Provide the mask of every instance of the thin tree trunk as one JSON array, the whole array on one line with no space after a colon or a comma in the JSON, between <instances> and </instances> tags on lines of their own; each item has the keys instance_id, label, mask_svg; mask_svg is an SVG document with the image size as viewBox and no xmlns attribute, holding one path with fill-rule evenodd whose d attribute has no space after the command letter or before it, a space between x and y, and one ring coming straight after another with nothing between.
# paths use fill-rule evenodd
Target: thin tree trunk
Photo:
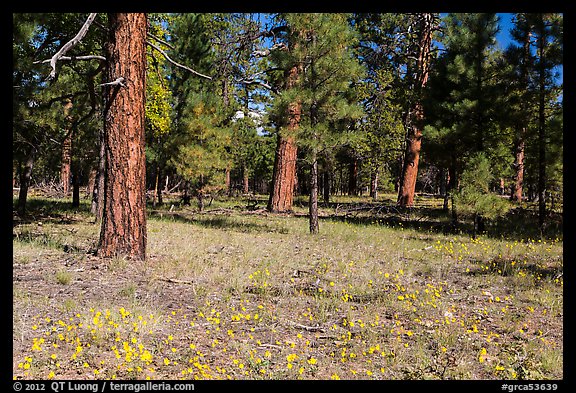
<instances>
[{"instance_id":1,"label":"thin tree trunk","mask_svg":"<svg viewBox=\"0 0 576 393\"><path fill-rule=\"evenodd\" d=\"M35 147L32 147L29 152L26 158L24 169L21 173L20 178L20 186L18 202L17 209L19 215L24 216L26 212L26 206L28 191L30 183L32 172L36 157L37 152Z\"/></svg>"},{"instance_id":2,"label":"thin tree trunk","mask_svg":"<svg viewBox=\"0 0 576 393\"><path fill-rule=\"evenodd\" d=\"M64 197L68 196L70 191L71 175L71 165L72 135L72 130L70 129L67 133L62 143L61 166L60 176L63 189L63 193Z\"/></svg>"},{"instance_id":3,"label":"thin tree trunk","mask_svg":"<svg viewBox=\"0 0 576 393\"><path fill-rule=\"evenodd\" d=\"M108 62L106 76L108 80L114 81L121 77L124 81L124 85L111 85L106 87L105 96L105 133L106 165L104 195L104 206L98 250L99 255L105 257L124 256L135 259L145 259L147 234L146 229L145 137L146 46L147 18L145 13L120 13L108 15L109 23L109 39L106 46L106 57Z\"/></svg>"},{"instance_id":4,"label":"thin tree trunk","mask_svg":"<svg viewBox=\"0 0 576 393\"><path fill-rule=\"evenodd\" d=\"M76 208L80 206L80 179L78 174L76 170L72 176L73 195L72 202L72 208Z\"/></svg>"},{"instance_id":5,"label":"thin tree trunk","mask_svg":"<svg viewBox=\"0 0 576 393\"><path fill-rule=\"evenodd\" d=\"M539 75L539 99L538 122L538 224L541 231L543 231L546 213L546 174L545 121L546 121L545 114L545 77L546 79L545 68L544 48L545 44L544 21L540 19L538 37ZM542 13L540 17L542 19Z\"/></svg>"},{"instance_id":6,"label":"thin tree trunk","mask_svg":"<svg viewBox=\"0 0 576 393\"><path fill-rule=\"evenodd\" d=\"M348 193L350 196L354 196L358 195L357 182L358 184L358 159L354 157L353 157L351 162L349 164L349 176L348 189Z\"/></svg>"},{"instance_id":7,"label":"thin tree trunk","mask_svg":"<svg viewBox=\"0 0 576 393\"><path fill-rule=\"evenodd\" d=\"M443 211L447 212L449 207L448 206L448 202L449 198L448 194L448 190L449 174L446 168L442 167L440 171L439 179L440 183L440 194L443 198Z\"/></svg>"},{"instance_id":8,"label":"thin tree trunk","mask_svg":"<svg viewBox=\"0 0 576 393\"><path fill-rule=\"evenodd\" d=\"M422 139L422 125L424 117L423 107L421 101L421 94L427 82L429 70L429 62L432 33L432 24L433 18L432 14L427 13L422 15L419 34L419 49L416 71L417 75L415 85L417 96L416 100L408 112L406 123L407 127L407 141L404 160L398 194L398 199L397 204L403 207L414 206L414 197Z\"/></svg>"},{"instance_id":9,"label":"thin tree trunk","mask_svg":"<svg viewBox=\"0 0 576 393\"><path fill-rule=\"evenodd\" d=\"M72 107L72 103L69 99L64 106L64 110L65 124L69 127L66 131L64 139L62 143L61 166L61 171L60 176L63 189L63 193L65 197L69 194L70 188L69 190L71 179L71 169L72 143L73 135L72 120L70 116L70 111Z\"/></svg>"},{"instance_id":10,"label":"thin tree trunk","mask_svg":"<svg viewBox=\"0 0 576 393\"><path fill-rule=\"evenodd\" d=\"M243 175L243 192L244 194L248 194L249 192L249 181L248 170L246 165L243 165L242 169Z\"/></svg>"},{"instance_id":11,"label":"thin tree trunk","mask_svg":"<svg viewBox=\"0 0 576 393\"><path fill-rule=\"evenodd\" d=\"M226 194L227 196L231 196L232 195L231 180L231 171L230 164L227 164L225 172L225 184Z\"/></svg>"},{"instance_id":12,"label":"thin tree trunk","mask_svg":"<svg viewBox=\"0 0 576 393\"><path fill-rule=\"evenodd\" d=\"M89 175L87 189L86 195L88 196L92 195L96 186L97 169L93 168L89 171Z\"/></svg>"},{"instance_id":13,"label":"thin tree trunk","mask_svg":"<svg viewBox=\"0 0 576 393\"><path fill-rule=\"evenodd\" d=\"M157 202L157 203L160 207L163 203L162 188L162 184L161 180L162 170L159 163L158 165L157 163L157 172L155 190L155 194Z\"/></svg>"},{"instance_id":14,"label":"thin tree trunk","mask_svg":"<svg viewBox=\"0 0 576 393\"><path fill-rule=\"evenodd\" d=\"M100 145L98 167L92 196L91 213L95 215L95 223L100 223L102 218L104 206L104 183L106 167L106 155L104 133L104 128L101 128L99 132L99 141Z\"/></svg>"},{"instance_id":15,"label":"thin tree trunk","mask_svg":"<svg viewBox=\"0 0 576 393\"><path fill-rule=\"evenodd\" d=\"M314 148L311 156L312 163L311 167L310 184L309 211L309 223L310 233L315 234L319 233L318 208L318 165L317 154Z\"/></svg>"},{"instance_id":16,"label":"thin tree trunk","mask_svg":"<svg viewBox=\"0 0 576 393\"><path fill-rule=\"evenodd\" d=\"M377 167L373 167L371 174L370 191L370 195L374 202L375 201L376 201L378 197L378 182L379 174L378 169Z\"/></svg>"},{"instance_id":17,"label":"thin tree trunk","mask_svg":"<svg viewBox=\"0 0 576 393\"><path fill-rule=\"evenodd\" d=\"M331 185L330 176L330 172L328 168L325 168L325 170L323 174L323 195L324 203L328 206L330 202L330 195Z\"/></svg>"}]
</instances>

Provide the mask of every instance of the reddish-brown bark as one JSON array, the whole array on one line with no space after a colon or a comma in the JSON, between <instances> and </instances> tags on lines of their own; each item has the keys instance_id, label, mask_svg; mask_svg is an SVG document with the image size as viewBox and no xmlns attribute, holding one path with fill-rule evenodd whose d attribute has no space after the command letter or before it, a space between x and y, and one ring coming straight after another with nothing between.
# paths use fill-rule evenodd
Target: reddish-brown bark
<instances>
[{"instance_id":1,"label":"reddish-brown bark","mask_svg":"<svg viewBox=\"0 0 576 393\"><path fill-rule=\"evenodd\" d=\"M521 124L518 128L518 132L515 147L515 158L514 167L515 171L514 176L514 182L512 186L511 200L517 202L521 202L523 193L524 165L525 139L527 132L527 128L525 124ZM529 62L531 38L531 34L529 32L524 39L524 65ZM528 75L527 66L525 65L522 69L522 83L527 87L529 75ZM525 111L526 103L523 103L523 111ZM524 123L528 122L525 118Z\"/></svg>"},{"instance_id":2,"label":"reddish-brown bark","mask_svg":"<svg viewBox=\"0 0 576 393\"><path fill-rule=\"evenodd\" d=\"M296 139L294 135L299 126L301 118L301 102L294 102L288 105L284 130L278 133L277 146L274 165L271 191L268 204L268 210L271 212L289 212L292 210L294 189L296 180L296 168L297 148ZM297 83L299 72L299 66L294 66L288 71L286 87L291 88Z\"/></svg>"},{"instance_id":3,"label":"reddish-brown bark","mask_svg":"<svg viewBox=\"0 0 576 393\"><path fill-rule=\"evenodd\" d=\"M412 107L409 111L406 123L407 129L407 140L398 196L397 204L402 207L413 206L416 181L417 177L422 138L422 123L424 116L423 107L421 101L421 97L418 96ZM418 59L416 65L416 75L415 88L419 96L427 82L429 71L429 60L432 32L432 14L424 14L421 21Z\"/></svg>"},{"instance_id":4,"label":"reddish-brown bark","mask_svg":"<svg viewBox=\"0 0 576 393\"><path fill-rule=\"evenodd\" d=\"M144 136L145 116L146 48L147 21L146 14L140 13L109 14L109 40L106 47L106 56L108 63L106 78L111 82L123 77L125 86L115 85L107 86L105 93L106 108L105 117L105 132L106 166L104 186L104 208L102 219L98 254L104 257L124 256L135 259L145 259L146 251L145 170L145 140Z\"/></svg>"}]
</instances>

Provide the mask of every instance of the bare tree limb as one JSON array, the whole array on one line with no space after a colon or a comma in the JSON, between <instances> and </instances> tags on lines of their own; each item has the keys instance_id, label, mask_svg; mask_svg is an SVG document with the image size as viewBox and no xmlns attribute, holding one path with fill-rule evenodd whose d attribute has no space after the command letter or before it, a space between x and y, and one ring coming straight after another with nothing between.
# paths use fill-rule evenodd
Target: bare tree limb
<instances>
[{"instance_id":1,"label":"bare tree limb","mask_svg":"<svg viewBox=\"0 0 576 393\"><path fill-rule=\"evenodd\" d=\"M162 54L169 62L178 67L188 71L196 75L207 79L212 80L212 77L205 75L194 70L173 60L169 57L167 53L157 46L153 44L149 41L147 41L147 44Z\"/></svg>"},{"instance_id":2,"label":"bare tree limb","mask_svg":"<svg viewBox=\"0 0 576 393\"><path fill-rule=\"evenodd\" d=\"M119 77L114 81L100 84L99 86L117 86L117 85L121 86L126 87L123 82L126 80L122 77Z\"/></svg>"},{"instance_id":3,"label":"bare tree limb","mask_svg":"<svg viewBox=\"0 0 576 393\"><path fill-rule=\"evenodd\" d=\"M61 56L58 60L70 61L83 60L95 60L106 61L106 59L104 56L94 55L85 55L81 56ZM45 59L47 60L36 61L32 64L39 64L50 63L54 60L52 59Z\"/></svg>"},{"instance_id":4,"label":"bare tree limb","mask_svg":"<svg viewBox=\"0 0 576 393\"><path fill-rule=\"evenodd\" d=\"M271 47L267 49L263 50L256 50L251 53L252 56L260 58L261 57L265 57L269 55L272 50L284 50L282 51L288 50L288 47L283 43L276 43Z\"/></svg>"},{"instance_id":5,"label":"bare tree limb","mask_svg":"<svg viewBox=\"0 0 576 393\"><path fill-rule=\"evenodd\" d=\"M161 43L174 50L174 49L173 45L172 45L164 40L163 40L158 37L154 35L149 32L147 33L148 37L149 37L160 43Z\"/></svg>"},{"instance_id":6,"label":"bare tree limb","mask_svg":"<svg viewBox=\"0 0 576 393\"><path fill-rule=\"evenodd\" d=\"M243 78L241 79L235 79L235 82L238 83L247 85L251 85L256 84L261 86L277 94L278 94L278 91L274 88L268 84L262 81L253 78L245 79L247 78Z\"/></svg>"},{"instance_id":7,"label":"bare tree limb","mask_svg":"<svg viewBox=\"0 0 576 393\"><path fill-rule=\"evenodd\" d=\"M52 70L47 78L50 80L54 79L56 76L56 65L57 61L61 59L66 53L69 50L78 44L86 34L91 24L96 17L97 13L91 13L80 30L74 38L68 42L50 59L50 63Z\"/></svg>"}]
</instances>

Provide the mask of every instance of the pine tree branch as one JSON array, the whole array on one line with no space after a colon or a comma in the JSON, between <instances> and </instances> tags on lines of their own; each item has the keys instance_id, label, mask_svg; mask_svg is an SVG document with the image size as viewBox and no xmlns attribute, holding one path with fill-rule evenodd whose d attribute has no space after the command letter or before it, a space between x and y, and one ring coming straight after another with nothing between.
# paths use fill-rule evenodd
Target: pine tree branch
<instances>
[{"instance_id":1,"label":"pine tree branch","mask_svg":"<svg viewBox=\"0 0 576 393\"><path fill-rule=\"evenodd\" d=\"M147 41L147 44L162 54L166 60L167 60L172 64L178 67L188 71L196 75L207 79L212 80L212 77L205 75L177 62L173 60L169 57L167 53L157 46L153 44L149 41Z\"/></svg>"}]
</instances>

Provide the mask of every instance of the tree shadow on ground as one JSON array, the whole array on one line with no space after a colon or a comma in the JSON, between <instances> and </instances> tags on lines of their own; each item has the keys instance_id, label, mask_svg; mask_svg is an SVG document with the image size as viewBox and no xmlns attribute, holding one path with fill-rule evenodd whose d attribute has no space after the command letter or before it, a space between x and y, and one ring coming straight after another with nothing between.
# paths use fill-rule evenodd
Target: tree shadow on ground
<instances>
[{"instance_id":1,"label":"tree shadow on ground","mask_svg":"<svg viewBox=\"0 0 576 393\"><path fill-rule=\"evenodd\" d=\"M75 224L78 220L77 214L87 215L91 214L89 203L82 203L77 207L73 207L71 201L61 200L54 200L38 199L30 198L26 204L26 213L22 216L17 213L16 204L13 204L13 218L12 223L13 227L18 225L34 223L34 222L60 224Z\"/></svg>"},{"instance_id":2,"label":"tree shadow on ground","mask_svg":"<svg viewBox=\"0 0 576 393\"><path fill-rule=\"evenodd\" d=\"M532 261L517 261L512 258L505 258L497 257L488 262L481 260L470 261L479 267L471 269L466 274L471 276L488 275L496 274L505 277L517 275L521 272L525 274L530 274L539 279L555 279L563 276L563 268L562 259L550 259L546 261L533 259Z\"/></svg>"},{"instance_id":3,"label":"tree shadow on ground","mask_svg":"<svg viewBox=\"0 0 576 393\"><path fill-rule=\"evenodd\" d=\"M455 223L452 219L451 212L438 207L419 207L403 208L390 204L340 203L335 205L334 213L319 218L326 221L336 221L365 226L374 225L385 225L392 228L400 227L424 232L466 235L472 237L474 233L472 218L461 216ZM563 237L563 218L561 213L549 212L543 232L538 227L538 212L520 207L511 210L504 216L496 220L486 221L486 230L481 235L490 238L503 238L520 241L532 238L554 239Z\"/></svg>"},{"instance_id":4,"label":"tree shadow on ground","mask_svg":"<svg viewBox=\"0 0 576 393\"><path fill-rule=\"evenodd\" d=\"M211 216L209 211L202 214L195 214L175 212L151 212L151 216L160 219L196 225L209 228L229 230L246 233L252 232L265 233L289 233L288 229L283 226L268 222L264 223L250 222L228 216Z\"/></svg>"}]
</instances>

